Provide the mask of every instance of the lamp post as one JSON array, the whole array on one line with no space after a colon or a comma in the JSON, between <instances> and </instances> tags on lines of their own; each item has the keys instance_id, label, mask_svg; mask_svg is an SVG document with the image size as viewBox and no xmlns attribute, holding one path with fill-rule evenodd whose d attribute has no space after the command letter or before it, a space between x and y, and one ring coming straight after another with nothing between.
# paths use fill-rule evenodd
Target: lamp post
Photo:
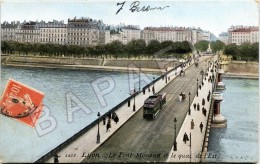
<instances>
[{"instance_id":1,"label":"lamp post","mask_svg":"<svg viewBox=\"0 0 260 164\"><path fill-rule=\"evenodd\" d=\"M191 155L191 131L190 133L190 163L192 158Z\"/></svg>"},{"instance_id":2,"label":"lamp post","mask_svg":"<svg viewBox=\"0 0 260 164\"><path fill-rule=\"evenodd\" d=\"M154 95L155 93L154 81L155 77L153 77L153 84L152 91Z\"/></svg>"},{"instance_id":3,"label":"lamp post","mask_svg":"<svg viewBox=\"0 0 260 164\"><path fill-rule=\"evenodd\" d=\"M198 97L198 78L197 80L197 93L196 93Z\"/></svg>"},{"instance_id":4,"label":"lamp post","mask_svg":"<svg viewBox=\"0 0 260 164\"><path fill-rule=\"evenodd\" d=\"M176 132L176 128L177 120L178 119L174 118L175 129L175 133L174 146L174 151L177 151L177 143L176 139L177 137Z\"/></svg>"},{"instance_id":5,"label":"lamp post","mask_svg":"<svg viewBox=\"0 0 260 164\"><path fill-rule=\"evenodd\" d=\"M166 70L165 76L166 80L166 85L167 83L167 68Z\"/></svg>"},{"instance_id":6,"label":"lamp post","mask_svg":"<svg viewBox=\"0 0 260 164\"><path fill-rule=\"evenodd\" d=\"M136 90L134 88L134 102L133 107L133 111L135 111L135 96Z\"/></svg>"},{"instance_id":7,"label":"lamp post","mask_svg":"<svg viewBox=\"0 0 260 164\"><path fill-rule=\"evenodd\" d=\"M100 138L99 125L100 112L99 111L97 115L98 117L98 126L97 139L97 143L96 141L97 144L100 143Z\"/></svg>"},{"instance_id":8,"label":"lamp post","mask_svg":"<svg viewBox=\"0 0 260 164\"><path fill-rule=\"evenodd\" d=\"M190 104L190 97L191 93L189 91L189 115L191 115Z\"/></svg>"},{"instance_id":9,"label":"lamp post","mask_svg":"<svg viewBox=\"0 0 260 164\"><path fill-rule=\"evenodd\" d=\"M204 85L203 80L204 71L202 69L200 73L202 76L202 85Z\"/></svg>"},{"instance_id":10,"label":"lamp post","mask_svg":"<svg viewBox=\"0 0 260 164\"><path fill-rule=\"evenodd\" d=\"M139 62L139 93L140 91L140 84L141 86L140 81L140 74L141 70L140 61Z\"/></svg>"}]
</instances>

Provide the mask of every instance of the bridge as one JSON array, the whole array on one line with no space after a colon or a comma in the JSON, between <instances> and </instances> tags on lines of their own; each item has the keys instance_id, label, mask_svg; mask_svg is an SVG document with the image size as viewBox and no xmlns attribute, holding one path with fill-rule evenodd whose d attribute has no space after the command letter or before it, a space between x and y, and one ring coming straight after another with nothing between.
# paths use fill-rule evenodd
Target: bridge
<instances>
[{"instance_id":1,"label":"bridge","mask_svg":"<svg viewBox=\"0 0 260 164\"><path fill-rule=\"evenodd\" d=\"M220 116L219 100L215 98L213 92L219 82L222 86L220 73L218 76L217 64L218 56L204 56L199 58L200 62L198 67L194 66L193 61L187 61L184 68L178 66L155 80L150 84L143 88L143 92L137 92L109 112L115 111L120 119L118 123L112 122L112 126L109 132L106 132L106 125L102 124L102 119L108 114L105 114L98 120L86 128L45 155L35 162L53 162L53 155L58 154L60 162L84 162L88 163L99 162L155 162L198 162L202 161L207 150L207 145L209 132L213 118L213 115ZM151 95L153 95L152 90L157 93L167 93L167 103L157 117L153 120L149 120L143 119L142 110L142 106L145 99ZM186 100L180 102L179 95L181 92L186 94ZM220 120L215 120L215 123L220 125L226 123L221 116ZM186 143L182 140L185 132L189 139ZM185 76L180 76L181 68L185 70ZM191 129L191 119L195 124L194 129ZM204 126L200 130L200 123ZM97 138L97 131L99 136Z\"/></svg>"}]
</instances>

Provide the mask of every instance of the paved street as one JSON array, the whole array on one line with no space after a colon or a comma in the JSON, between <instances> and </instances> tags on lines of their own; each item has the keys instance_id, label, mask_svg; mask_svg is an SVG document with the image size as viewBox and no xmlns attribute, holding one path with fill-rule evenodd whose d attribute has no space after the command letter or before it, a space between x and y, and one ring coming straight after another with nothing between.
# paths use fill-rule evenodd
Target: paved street
<instances>
[{"instance_id":1,"label":"paved street","mask_svg":"<svg viewBox=\"0 0 260 164\"><path fill-rule=\"evenodd\" d=\"M197 77L200 85L201 79L200 71L202 67L206 68L208 62L202 61L197 68L193 65L185 71L185 76L182 77L180 76L176 78L160 92L167 92L167 101L166 105L158 116L154 119L156 120L148 121L142 118L142 110L140 110L111 137L97 149L93 153L93 158L85 158L84 162L100 162L104 161L111 162L121 162L126 161L130 162L149 161L166 161L169 153L172 147L174 139L174 118L177 117L177 135L179 131L187 113L189 104L188 99L188 93L191 92L191 103L194 98L196 93L197 85ZM184 102L180 102L178 97L181 92L184 92L186 95L186 99ZM207 58L206 56L201 58ZM94 157L94 154L98 155Z\"/></svg>"}]
</instances>

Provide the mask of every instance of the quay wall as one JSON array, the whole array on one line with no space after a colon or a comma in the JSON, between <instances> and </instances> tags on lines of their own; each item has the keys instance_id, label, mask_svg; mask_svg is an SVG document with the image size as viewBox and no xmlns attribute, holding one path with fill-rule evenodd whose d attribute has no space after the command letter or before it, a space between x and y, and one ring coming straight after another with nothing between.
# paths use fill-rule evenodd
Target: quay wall
<instances>
[{"instance_id":1,"label":"quay wall","mask_svg":"<svg viewBox=\"0 0 260 164\"><path fill-rule=\"evenodd\" d=\"M133 59L121 59L87 58L76 58L52 57L28 56L9 56L7 59L2 61L2 65L7 66L18 66L33 67L37 66L38 67L53 68L57 67L58 68L62 68L67 67L68 69L83 68L88 69L91 67L84 67L87 66L99 66L95 68L97 68L122 67L123 68L133 67L137 68L139 67L149 69L157 69L164 70L168 69L173 68L180 64L180 62L175 59L137 59L139 60Z\"/></svg>"},{"instance_id":2,"label":"quay wall","mask_svg":"<svg viewBox=\"0 0 260 164\"><path fill-rule=\"evenodd\" d=\"M255 62L236 61L235 61L231 61L233 62L223 63L222 62L221 67L226 73L225 77L226 76L237 76L244 77L249 76L254 77L258 77L259 71L259 63Z\"/></svg>"}]
</instances>

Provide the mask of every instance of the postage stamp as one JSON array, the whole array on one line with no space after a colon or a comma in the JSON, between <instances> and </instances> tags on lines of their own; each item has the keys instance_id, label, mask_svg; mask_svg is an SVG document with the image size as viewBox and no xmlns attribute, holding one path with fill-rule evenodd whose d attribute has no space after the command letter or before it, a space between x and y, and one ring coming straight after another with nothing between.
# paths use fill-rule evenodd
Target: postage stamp
<instances>
[{"instance_id":1,"label":"postage stamp","mask_svg":"<svg viewBox=\"0 0 260 164\"><path fill-rule=\"evenodd\" d=\"M7 117L9 117L21 122L27 125L34 127L40 115L43 108L42 102L44 97L44 94L23 84L12 79L10 79L7 84L2 96L0 105L1 109L1 114Z\"/></svg>"}]
</instances>

